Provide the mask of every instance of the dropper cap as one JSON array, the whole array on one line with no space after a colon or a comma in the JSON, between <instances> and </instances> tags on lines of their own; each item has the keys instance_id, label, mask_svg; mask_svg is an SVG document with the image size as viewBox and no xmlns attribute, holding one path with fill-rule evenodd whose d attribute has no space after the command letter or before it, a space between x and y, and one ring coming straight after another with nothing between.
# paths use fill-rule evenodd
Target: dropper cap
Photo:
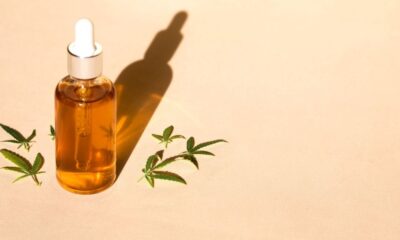
<instances>
[{"instance_id":1,"label":"dropper cap","mask_svg":"<svg viewBox=\"0 0 400 240\"><path fill-rule=\"evenodd\" d=\"M92 79L97 77L101 75L102 71L102 46L94 41L94 30L92 22L89 19L83 18L77 21L75 25L75 41L68 45L68 71L69 75L75 78L82 79Z\"/></svg>"}]
</instances>

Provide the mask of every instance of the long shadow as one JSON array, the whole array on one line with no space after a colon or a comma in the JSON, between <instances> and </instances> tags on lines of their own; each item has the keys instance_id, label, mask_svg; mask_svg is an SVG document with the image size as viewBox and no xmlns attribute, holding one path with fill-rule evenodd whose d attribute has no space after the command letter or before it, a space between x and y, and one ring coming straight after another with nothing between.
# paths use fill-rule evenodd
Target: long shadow
<instances>
[{"instance_id":1,"label":"long shadow","mask_svg":"<svg viewBox=\"0 0 400 240\"><path fill-rule=\"evenodd\" d=\"M120 74L115 82L115 86L117 93L117 136L116 140L117 150L117 178L118 178L143 132L164 95L172 80L173 72L168 63L173 56L184 36L180 32L187 18L188 14L182 11L177 13L172 20L167 29L161 31L157 33L144 55L144 59L129 64Z\"/></svg>"}]
</instances>

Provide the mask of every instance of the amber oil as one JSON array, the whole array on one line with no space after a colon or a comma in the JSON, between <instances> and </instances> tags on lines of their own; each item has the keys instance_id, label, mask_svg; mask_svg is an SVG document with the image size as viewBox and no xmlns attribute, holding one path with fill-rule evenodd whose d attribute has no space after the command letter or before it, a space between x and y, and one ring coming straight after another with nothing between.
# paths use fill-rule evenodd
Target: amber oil
<instances>
[{"instance_id":1,"label":"amber oil","mask_svg":"<svg viewBox=\"0 0 400 240\"><path fill-rule=\"evenodd\" d=\"M56 139L56 172L57 178L61 186L69 191L82 194L92 194L103 190L112 185L116 177L116 146L115 142L116 108L116 101L115 90L112 82L104 76L97 77L93 79L86 79L82 80L67 76L57 85L55 93L55 120Z\"/></svg>"}]
</instances>

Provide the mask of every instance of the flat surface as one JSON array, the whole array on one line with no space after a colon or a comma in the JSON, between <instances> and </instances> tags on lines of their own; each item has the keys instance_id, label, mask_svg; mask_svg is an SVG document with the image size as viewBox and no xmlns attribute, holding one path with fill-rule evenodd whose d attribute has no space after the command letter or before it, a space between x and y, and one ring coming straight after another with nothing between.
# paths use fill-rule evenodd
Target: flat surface
<instances>
[{"instance_id":1,"label":"flat surface","mask_svg":"<svg viewBox=\"0 0 400 240\"><path fill-rule=\"evenodd\" d=\"M29 179L11 185L15 175L4 171L0 171L0 235L2 239L224 239L294 239L360 239L399 240L400 233L400 2L395 0L298 1L292 0L244 1L211 0L127 1L0 1L0 70L1 122L16 127L25 133L37 128L37 142L28 156L32 157L39 150L46 158L42 187L37 187ZM140 113L130 120L140 122L143 130L115 185L102 193L86 196L72 194L61 189L55 179L54 143L47 137L49 125L53 123L53 94L55 85L66 73L66 47L73 37L73 24L79 17L86 16L95 21L97 38L104 48L104 74L112 79L121 79L120 73L132 63L140 68L143 57L157 33L167 28L172 18L182 9L189 15L181 28L183 39L180 43L173 37L159 40L159 45L151 47L155 56L174 55L159 70L148 64L150 72L159 71L170 83L163 96L156 109L150 113ZM159 132L171 123L179 133L195 136L199 141L224 137L230 144L214 146L210 149L218 155L214 158L201 158L199 172L190 166L180 165L175 168L189 182L187 186L171 183L161 183L153 190L143 182L137 183L145 158L159 148L149 134ZM145 99L139 84L130 98L139 110ZM6 139L6 134L0 130L0 139ZM0 167L8 163L0 158ZM1 147L15 148L2 142ZM182 143L177 143L176 149L184 147ZM134 69L125 79L136 74Z\"/></svg>"}]
</instances>

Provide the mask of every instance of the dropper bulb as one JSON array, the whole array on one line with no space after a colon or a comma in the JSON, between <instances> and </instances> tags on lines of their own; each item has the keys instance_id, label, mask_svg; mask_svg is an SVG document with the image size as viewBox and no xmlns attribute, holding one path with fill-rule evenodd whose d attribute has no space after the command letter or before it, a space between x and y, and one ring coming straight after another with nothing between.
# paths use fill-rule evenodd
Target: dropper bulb
<instances>
[{"instance_id":1,"label":"dropper bulb","mask_svg":"<svg viewBox=\"0 0 400 240\"><path fill-rule=\"evenodd\" d=\"M93 55L95 51L94 36L93 25L92 23L89 19L83 18L77 21L75 25L75 35L74 50L74 54L80 57L86 57L91 56Z\"/></svg>"}]
</instances>

